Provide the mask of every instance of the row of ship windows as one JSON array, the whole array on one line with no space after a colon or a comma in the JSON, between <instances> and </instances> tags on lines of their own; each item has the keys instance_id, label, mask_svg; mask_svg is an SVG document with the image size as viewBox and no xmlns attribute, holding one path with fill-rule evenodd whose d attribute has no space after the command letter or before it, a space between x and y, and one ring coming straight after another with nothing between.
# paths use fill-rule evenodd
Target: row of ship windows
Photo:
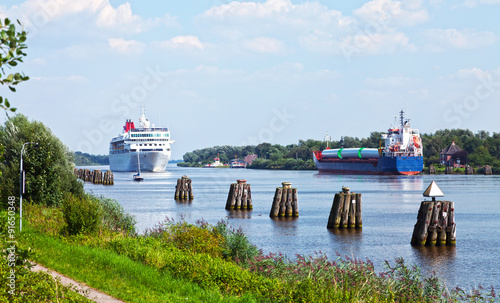
<instances>
[{"instance_id":1,"label":"row of ship windows","mask_svg":"<svg viewBox=\"0 0 500 303\"><path fill-rule=\"evenodd\" d=\"M109 152L112 154L122 154L132 152L141 151L139 152L157 151L170 151L170 148L163 149L161 148L156 148L154 149L140 149L120 150L116 150Z\"/></svg>"},{"instance_id":2,"label":"row of ship windows","mask_svg":"<svg viewBox=\"0 0 500 303\"><path fill-rule=\"evenodd\" d=\"M169 137L169 133L161 134L162 133L158 133L150 134L147 133L143 134L131 134L131 137L162 137L163 134L163 137Z\"/></svg>"},{"instance_id":3,"label":"row of ship windows","mask_svg":"<svg viewBox=\"0 0 500 303\"><path fill-rule=\"evenodd\" d=\"M162 143L164 144L148 143L150 144L136 144L136 146L164 146L167 144Z\"/></svg>"},{"instance_id":4,"label":"row of ship windows","mask_svg":"<svg viewBox=\"0 0 500 303\"><path fill-rule=\"evenodd\" d=\"M138 142L149 141L169 141L169 139L129 139L128 141Z\"/></svg>"},{"instance_id":5,"label":"row of ship windows","mask_svg":"<svg viewBox=\"0 0 500 303\"><path fill-rule=\"evenodd\" d=\"M134 152L138 151L142 152L153 151L164 151L164 149L160 148L158 149L130 149L130 152ZM165 151L170 151L170 148L166 148Z\"/></svg>"},{"instance_id":6,"label":"row of ship windows","mask_svg":"<svg viewBox=\"0 0 500 303\"><path fill-rule=\"evenodd\" d=\"M150 144L143 143L145 144L136 144L136 146L164 146L167 144L163 143L159 143L161 144L156 143L152 144L154 143L148 143ZM122 145L118 146L113 146L113 149L117 150L118 149L124 149L124 146Z\"/></svg>"}]
</instances>

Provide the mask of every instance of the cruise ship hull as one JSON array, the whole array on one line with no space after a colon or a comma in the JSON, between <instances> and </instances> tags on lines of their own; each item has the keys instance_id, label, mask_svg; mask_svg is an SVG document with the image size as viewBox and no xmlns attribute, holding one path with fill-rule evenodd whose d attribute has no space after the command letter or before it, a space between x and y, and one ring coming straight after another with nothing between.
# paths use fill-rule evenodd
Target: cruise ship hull
<instances>
[{"instance_id":1,"label":"cruise ship hull","mask_svg":"<svg viewBox=\"0 0 500 303\"><path fill-rule=\"evenodd\" d=\"M156 151L152 152L147 152L141 151L139 155L140 159L140 170L144 172L144 171L153 172L161 172L166 170L167 165L170 158L170 151L166 151L160 152ZM138 165L137 152L131 152L127 153L119 154L114 154L109 156L110 166L111 171L138 171Z\"/></svg>"},{"instance_id":2,"label":"cruise ship hull","mask_svg":"<svg viewBox=\"0 0 500 303\"><path fill-rule=\"evenodd\" d=\"M423 168L423 156L382 157L378 159L318 159L315 155L314 158L315 163L320 172L323 172L339 174L352 174L375 175L414 175L420 173Z\"/></svg>"}]
</instances>

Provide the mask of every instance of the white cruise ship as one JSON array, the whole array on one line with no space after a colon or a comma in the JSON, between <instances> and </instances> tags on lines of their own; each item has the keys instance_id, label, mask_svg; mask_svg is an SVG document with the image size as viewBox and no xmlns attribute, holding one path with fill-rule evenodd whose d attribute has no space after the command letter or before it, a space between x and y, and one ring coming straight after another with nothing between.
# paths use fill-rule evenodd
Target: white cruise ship
<instances>
[{"instance_id":1,"label":"white cruise ship","mask_svg":"<svg viewBox=\"0 0 500 303\"><path fill-rule=\"evenodd\" d=\"M153 126L145 116L143 109L139 120L141 127L136 129L133 121L127 118L124 128L124 132L113 138L110 143L109 155L110 169L113 171L138 171L138 163L140 163L140 171L163 172L166 168L171 155L171 149L170 144L176 142L170 139L170 132L168 128L158 128ZM141 160L138 161L137 153Z\"/></svg>"}]
</instances>

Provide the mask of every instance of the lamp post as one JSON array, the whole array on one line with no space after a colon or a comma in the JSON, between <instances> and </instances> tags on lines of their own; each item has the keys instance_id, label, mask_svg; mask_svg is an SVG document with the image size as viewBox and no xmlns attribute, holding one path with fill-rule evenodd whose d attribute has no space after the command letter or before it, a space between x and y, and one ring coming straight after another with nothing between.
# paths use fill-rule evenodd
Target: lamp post
<instances>
[{"instance_id":1,"label":"lamp post","mask_svg":"<svg viewBox=\"0 0 500 303\"><path fill-rule=\"evenodd\" d=\"M19 223L20 231L22 231L22 196L24 192L25 182L25 174L23 168L23 157L24 149L27 144L33 144L35 148L39 148L39 147L38 143L34 142L28 142L24 143L21 151L20 162L20 221Z\"/></svg>"}]
</instances>

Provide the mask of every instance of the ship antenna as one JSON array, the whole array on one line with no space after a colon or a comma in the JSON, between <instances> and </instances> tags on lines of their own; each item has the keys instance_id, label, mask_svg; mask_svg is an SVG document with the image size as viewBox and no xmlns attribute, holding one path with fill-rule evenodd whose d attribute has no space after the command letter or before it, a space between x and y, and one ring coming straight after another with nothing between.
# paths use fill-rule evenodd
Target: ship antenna
<instances>
[{"instance_id":1,"label":"ship antenna","mask_svg":"<svg viewBox=\"0 0 500 303\"><path fill-rule=\"evenodd\" d=\"M400 113L400 118L401 126L405 125L404 124L404 112L402 109Z\"/></svg>"},{"instance_id":2,"label":"ship antenna","mask_svg":"<svg viewBox=\"0 0 500 303\"><path fill-rule=\"evenodd\" d=\"M325 142L326 140L327 146L327 150L328 148L328 144L330 140L331 142L331 137L329 135L327 130L325 137L324 138Z\"/></svg>"}]
</instances>

